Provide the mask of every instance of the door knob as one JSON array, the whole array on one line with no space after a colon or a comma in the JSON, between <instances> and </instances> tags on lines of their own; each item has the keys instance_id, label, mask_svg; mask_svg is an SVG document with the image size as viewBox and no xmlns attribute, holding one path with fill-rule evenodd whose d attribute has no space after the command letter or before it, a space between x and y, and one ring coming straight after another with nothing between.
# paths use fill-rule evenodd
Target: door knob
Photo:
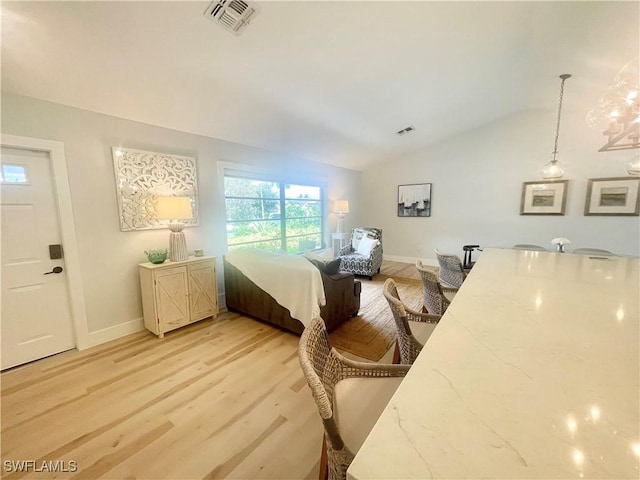
<instances>
[{"instance_id":1,"label":"door knob","mask_svg":"<svg viewBox=\"0 0 640 480\"><path fill-rule=\"evenodd\" d=\"M58 274L62 272L63 272L63 268L59 266L57 266L53 268L52 271L44 273L44 275L54 274Z\"/></svg>"}]
</instances>

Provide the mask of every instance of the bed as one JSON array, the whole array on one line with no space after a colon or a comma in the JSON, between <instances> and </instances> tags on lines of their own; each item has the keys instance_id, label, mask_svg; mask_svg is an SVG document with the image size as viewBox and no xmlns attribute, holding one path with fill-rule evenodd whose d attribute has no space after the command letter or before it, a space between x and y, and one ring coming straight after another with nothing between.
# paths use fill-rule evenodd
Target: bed
<instances>
[{"instance_id":1,"label":"bed","mask_svg":"<svg viewBox=\"0 0 640 480\"><path fill-rule=\"evenodd\" d=\"M241 313L290 331L300 335L304 329L304 324L309 322L310 318L302 320L291 315L290 310L281 305L268 293L251 280L240 268L229 261L228 254L223 257L225 292L226 305L229 310ZM356 315L360 307L361 284L351 273L341 273L329 274L318 269L324 292L325 305L319 305L319 313L325 322L328 330L332 330L346 320ZM276 270L282 267L282 258L276 258L272 261L276 264L272 272L273 278L281 278L285 273ZM298 285L301 292L307 289Z\"/></svg>"}]
</instances>

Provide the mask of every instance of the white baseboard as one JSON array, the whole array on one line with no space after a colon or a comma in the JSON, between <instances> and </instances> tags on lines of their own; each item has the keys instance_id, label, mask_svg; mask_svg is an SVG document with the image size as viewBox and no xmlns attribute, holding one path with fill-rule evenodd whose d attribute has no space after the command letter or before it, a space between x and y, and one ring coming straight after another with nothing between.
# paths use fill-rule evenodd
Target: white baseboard
<instances>
[{"instance_id":1,"label":"white baseboard","mask_svg":"<svg viewBox=\"0 0 640 480\"><path fill-rule=\"evenodd\" d=\"M99 345L122 337L134 333L138 332L144 329L144 325L142 317L97 331L88 333L88 341L86 345L78 346L78 350L83 350L87 348Z\"/></svg>"},{"instance_id":2,"label":"white baseboard","mask_svg":"<svg viewBox=\"0 0 640 480\"><path fill-rule=\"evenodd\" d=\"M120 338L124 336L144 330L144 325L143 318L141 317L124 323L93 332L89 332L88 337L88 342L81 346L77 346L78 350L82 350L108 342ZM227 312L226 303L224 300L224 294L218 295L219 314Z\"/></svg>"},{"instance_id":3,"label":"white baseboard","mask_svg":"<svg viewBox=\"0 0 640 480\"><path fill-rule=\"evenodd\" d=\"M82 350L108 342L120 338L124 336L144 330L144 325L143 318L142 317L94 332L88 332L88 339L85 344L76 346L78 350ZM218 295L219 314L227 312L224 293Z\"/></svg>"},{"instance_id":4,"label":"white baseboard","mask_svg":"<svg viewBox=\"0 0 640 480\"><path fill-rule=\"evenodd\" d=\"M390 255L385 254L383 258L386 260L398 262L415 264L418 259L419 258ZM439 265L436 259L421 259L424 265L438 267Z\"/></svg>"}]
</instances>

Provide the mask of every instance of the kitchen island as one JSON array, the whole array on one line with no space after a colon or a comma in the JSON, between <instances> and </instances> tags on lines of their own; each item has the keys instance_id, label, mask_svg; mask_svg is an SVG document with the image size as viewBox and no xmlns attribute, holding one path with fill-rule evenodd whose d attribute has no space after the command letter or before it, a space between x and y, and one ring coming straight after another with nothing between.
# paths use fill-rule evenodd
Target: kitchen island
<instances>
[{"instance_id":1,"label":"kitchen island","mask_svg":"<svg viewBox=\"0 0 640 480\"><path fill-rule=\"evenodd\" d=\"M477 478L497 479L640 478L640 311L639 259L486 248L427 343L350 466L347 477L352 480L379 479Z\"/></svg>"}]
</instances>

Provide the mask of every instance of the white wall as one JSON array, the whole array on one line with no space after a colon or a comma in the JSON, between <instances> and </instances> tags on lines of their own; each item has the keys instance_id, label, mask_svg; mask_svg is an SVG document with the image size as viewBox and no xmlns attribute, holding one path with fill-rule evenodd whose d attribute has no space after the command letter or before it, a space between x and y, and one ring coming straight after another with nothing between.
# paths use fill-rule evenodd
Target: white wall
<instances>
[{"instance_id":1,"label":"white wall","mask_svg":"<svg viewBox=\"0 0 640 480\"><path fill-rule=\"evenodd\" d=\"M565 177L570 180L566 216L519 216L522 181L541 180L540 169L548 160L553 146L555 111L531 111L512 116L399 159L373 167L363 173L302 161L246 146L148 125L19 96L2 94L2 133L62 141L65 145L90 333L140 319L141 311L137 265L145 260L144 249L166 246L168 234L165 230L121 232L119 228L111 146L121 146L197 157L198 165L201 226L185 229L189 249L199 248L219 257L224 253L224 221L220 207L224 195L219 190L218 161L246 163L288 172L294 171L327 179L329 199L346 199L350 201L350 212L344 220L347 231L354 225L372 225L382 227L386 258L434 260L435 247L462 254L462 245L476 243L486 246L510 246L516 243L534 243L549 247L551 238L564 235L573 241L572 247L589 246L605 248L623 254L640 255L640 217L584 217L583 212L588 178L626 176L625 162L639 151L598 153L603 138L584 124L584 115L569 108L564 111L560 139L560 158L567 168ZM397 218L396 213L397 185L432 182L432 216L428 218ZM335 231L335 214L329 213L329 231Z\"/></svg>"},{"instance_id":2,"label":"white wall","mask_svg":"<svg viewBox=\"0 0 640 480\"><path fill-rule=\"evenodd\" d=\"M250 164L290 174L294 173L326 179L329 199L346 198L354 204L360 193L360 172L303 161L243 145L152 126L25 97L2 93L2 133L60 141L65 147L86 304L89 332L96 332L125 323L138 321L142 315L137 264L146 261L144 249L166 247L168 243L168 230L120 232L119 225L111 146L116 146L196 157L198 166L200 226L185 229L188 249L203 248L206 254L218 256L219 291L223 290L220 256L224 253L225 231L224 210L219 207L224 200L218 176L218 161ZM335 215L329 214L329 231L335 231Z\"/></svg>"},{"instance_id":3,"label":"white wall","mask_svg":"<svg viewBox=\"0 0 640 480\"><path fill-rule=\"evenodd\" d=\"M559 159L566 167L564 178L570 180L565 216L520 216L522 181L542 181L541 169L550 159L554 140L556 111L527 111L506 118L406 156L369 169L363 173L362 184L365 223L382 227L385 258L435 260L434 248L463 255L462 246L466 244L479 244L485 246L512 246L517 243L538 244L551 249L550 239L561 236L572 240L571 248L597 247L628 255L640 255L640 217L609 217L583 216L588 178L627 176L626 162L640 151L597 152L604 142L604 137L588 128L584 121L584 111L566 101L563 111L559 142ZM432 212L429 218L399 218L395 212L398 184L432 183Z\"/></svg>"}]
</instances>

